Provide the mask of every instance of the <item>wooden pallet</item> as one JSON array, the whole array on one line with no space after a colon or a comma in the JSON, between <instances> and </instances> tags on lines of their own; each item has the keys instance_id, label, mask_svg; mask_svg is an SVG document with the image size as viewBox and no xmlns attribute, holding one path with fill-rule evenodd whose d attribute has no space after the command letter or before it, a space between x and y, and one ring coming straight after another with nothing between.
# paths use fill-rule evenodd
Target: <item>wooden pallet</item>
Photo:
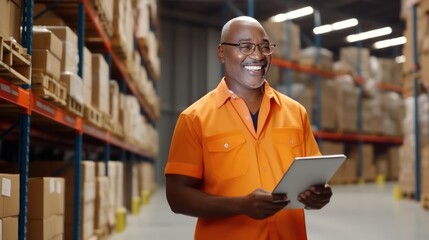
<instances>
[{"instance_id":1,"label":"wooden pallet","mask_svg":"<svg viewBox=\"0 0 429 240\"><path fill-rule=\"evenodd\" d=\"M429 210L429 193L424 193L421 195L421 199L420 201L422 208L427 209L425 210Z\"/></svg>"},{"instance_id":2,"label":"wooden pallet","mask_svg":"<svg viewBox=\"0 0 429 240\"><path fill-rule=\"evenodd\" d=\"M118 122L113 124L112 133L116 136L120 138L123 138L124 136L124 134L122 124L121 126L119 122Z\"/></svg>"},{"instance_id":3,"label":"wooden pallet","mask_svg":"<svg viewBox=\"0 0 429 240\"><path fill-rule=\"evenodd\" d=\"M103 124L102 113L91 106L85 105L84 108L84 112L83 116L85 120L98 127L102 128L103 126Z\"/></svg>"},{"instance_id":4,"label":"wooden pallet","mask_svg":"<svg viewBox=\"0 0 429 240\"><path fill-rule=\"evenodd\" d=\"M84 111L84 107L82 103L80 103L73 98L74 97L68 96L67 98L67 102L66 109L67 111L76 115L76 116L83 117Z\"/></svg>"},{"instance_id":5,"label":"wooden pallet","mask_svg":"<svg viewBox=\"0 0 429 240\"><path fill-rule=\"evenodd\" d=\"M59 106L66 106L66 101L67 97L66 92L66 86L62 83L43 73L34 71L32 79L32 93L38 96Z\"/></svg>"},{"instance_id":6,"label":"wooden pallet","mask_svg":"<svg viewBox=\"0 0 429 240\"><path fill-rule=\"evenodd\" d=\"M110 132L114 131L113 130L113 124L112 120L110 116L105 114L102 114L102 127Z\"/></svg>"},{"instance_id":7,"label":"wooden pallet","mask_svg":"<svg viewBox=\"0 0 429 240\"><path fill-rule=\"evenodd\" d=\"M402 198L405 199L414 199L415 197L415 193L413 192L408 192L402 191L401 194Z\"/></svg>"},{"instance_id":8,"label":"wooden pallet","mask_svg":"<svg viewBox=\"0 0 429 240\"><path fill-rule=\"evenodd\" d=\"M18 84L31 84L31 57L27 54L27 50L17 43L16 41L8 40L0 36L0 77L1 77L13 83Z\"/></svg>"}]
</instances>

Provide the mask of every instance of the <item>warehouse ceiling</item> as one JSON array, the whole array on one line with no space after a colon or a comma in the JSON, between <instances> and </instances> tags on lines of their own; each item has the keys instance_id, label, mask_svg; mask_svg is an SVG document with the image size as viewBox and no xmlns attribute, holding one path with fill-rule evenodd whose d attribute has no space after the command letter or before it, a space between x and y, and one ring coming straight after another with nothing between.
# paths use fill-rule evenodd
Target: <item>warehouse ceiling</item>
<instances>
[{"instance_id":1,"label":"warehouse ceiling","mask_svg":"<svg viewBox=\"0 0 429 240\"><path fill-rule=\"evenodd\" d=\"M362 32L388 26L392 28L393 32L389 35L372 39L365 40L361 42L363 47L371 48L373 43L380 40L402 36L405 26L404 21L400 18L401 6L401 0L253 0L253 16L260 21L263 21L274 15L307 6L311 6L320 13L321 25L328 24L354 17L359 21L358 27L341 30L320 35L321 37L321 46L328 49L337 54L340 47L351 46L357 46L357 43L347 43L345 39L347 35L357 33L359 27ZM215 27L220 29L227 20L235 16L244 15L248 15L248 4L249 0L160 0L160 11L163 18L174 19L187 22L198 25L209 26ZM300 26L301 32L302 47L314 45L315 39L314 35L312 31L315 26L315 15L309 15L292 21ZM391 58L401 55L402 46L382 49L371 49L371 54L378 57L387 57Z\"/></svg>"}]
</instances>

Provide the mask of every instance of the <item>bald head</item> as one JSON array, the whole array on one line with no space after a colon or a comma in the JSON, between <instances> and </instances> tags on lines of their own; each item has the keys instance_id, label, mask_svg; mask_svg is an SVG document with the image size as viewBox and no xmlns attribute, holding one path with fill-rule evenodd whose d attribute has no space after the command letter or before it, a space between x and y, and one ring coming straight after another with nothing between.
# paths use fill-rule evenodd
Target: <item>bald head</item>
<instances>
[{"instance_id":1,"label":"bald head","mask_svg":"<svg viewBox=\"0 0 429 240\"><path fill-rule=\"evenodd\" d=\"M240 16L230 20L223 26L221 34L221 42L224 42L228 37L231 34L230 31L231 26L236 24L247 25L257 25L263 28L261 24L255 19L251 17L247 16Z\"/></svg>"}]
</instances>

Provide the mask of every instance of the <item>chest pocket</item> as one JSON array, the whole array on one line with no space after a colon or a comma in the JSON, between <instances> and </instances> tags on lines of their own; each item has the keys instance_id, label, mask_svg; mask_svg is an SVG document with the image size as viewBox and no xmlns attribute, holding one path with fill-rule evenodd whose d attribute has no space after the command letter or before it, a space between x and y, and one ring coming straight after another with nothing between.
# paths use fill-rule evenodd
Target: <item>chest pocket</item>
<instances>
[{"instance_id":1,"label":"chest pocket","mask_svg":"<svg viewBox=\"0 0 429 240\"><path fill-rule=\"evenodd\" d=\"M304 143L303 130L298 128L279 128L277 129L273 129L272 136L274 144L274 148L281 158L286 158L287 161L292 161L296 157L300 157L305 155Z\"/></svg>"},{"instance_id":2,"label":"chest pocket","mask_svg":"<svg viewBox=\"0 0 429 240\"><path fill-rule=\"evenodd\" d=\"M241 132L239 131L212 136L206 139L208 153L207 170L208 174L213 173L218 179L225 180L241 176L247 172L249 164L248 162L245 145L246 140Z\"/></svg>"}]
</instances>

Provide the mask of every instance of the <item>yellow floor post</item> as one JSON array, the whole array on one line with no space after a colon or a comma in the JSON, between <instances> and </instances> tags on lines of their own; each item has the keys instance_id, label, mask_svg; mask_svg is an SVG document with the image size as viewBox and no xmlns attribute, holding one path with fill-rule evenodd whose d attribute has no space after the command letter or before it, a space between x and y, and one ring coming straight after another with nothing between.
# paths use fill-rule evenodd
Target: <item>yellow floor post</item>
<instances>
[{"instance_id":1,"label":"yellow floor post","mask_svg":"<svg viewBox=\"0 0 429 240\"><path fill-rule=\"evenodd\" d=\"M140 211L140 197L136 196L135 195L132 199L132 204L131 208L132 206L131 213L134 214L138 214Z\"/></svg>"},{"instance_id":2,"label":"yellow floor post","mask_svg":"<svg viewBox=\"0 0 429 240\"><path fill-rule=\"evenodd\" d=\"M396 184L393 189L393 196L395 200L400 200L402 198L402 194L400 188L398 184Z\"/></svg>"},{"instance_id":3,"label":"yellow floor post","mask_svg":"<svg viewBox=\"0 0 429 240\"><path fill-rule=\"evenodd\" d=\"M379 174L378 176L377 174L376 181L377 185L384 185L385 181L385 176L383 174Z\"/></svg>"},{"instance_id":4,"label":"yellow floor post","mask_svg":"<svg viewBox=\"0 0 429 240\"><path fill-rule=\"evenodd\" d=\"M146 190L143 190L141 195L143 196L141 196L142 202L141 201L142 205L145 205L149 203L149 199L151 194L150 191Z\"/></svg>"},{"instance_id":5,"label":"yellow floor post","mask_svg":"<svg viewBox=\"0 0 429 240\"><path fill-rule=\"evenodd\" d=\"M127 212L125 208L123 207L119 207L116 211L116 231L119 232L123 232L125 230L126 226L126 214Z\"/></svg>"}]
</instances>

